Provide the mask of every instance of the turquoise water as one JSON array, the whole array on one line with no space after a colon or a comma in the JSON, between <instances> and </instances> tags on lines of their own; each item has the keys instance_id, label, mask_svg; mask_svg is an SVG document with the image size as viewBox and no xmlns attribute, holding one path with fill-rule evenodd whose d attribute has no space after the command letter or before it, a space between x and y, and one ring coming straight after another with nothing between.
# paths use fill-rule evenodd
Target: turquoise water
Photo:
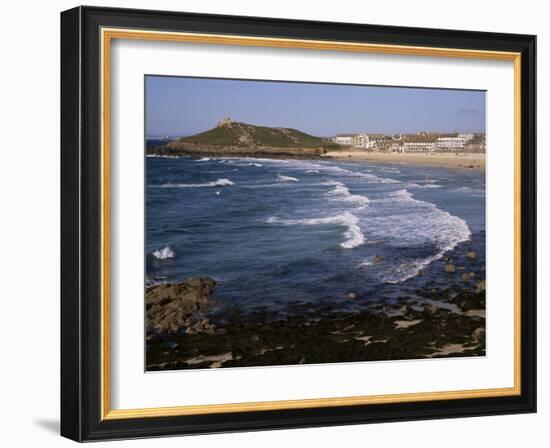
<instances>
[{"instance_id":1,"label":"turquoise water","mask_svg":"<svg viewBox=\"0 0 550 448\"><path fill-rule=\"evenodd\" d=\"M484 277L485 249L485 172L422 167L330 161L238 158L185 158L147 157L146 220L146 271L148 283L180 280L190 276L208 276L220 281L215 294L218 312L222 315L233 307L245 312L266 309L274 313L294 313L305 305L321 310L347 310L362 309L376 303L393 301L400 297L416 297L422 288L460 286L460 276L450 276L443 271L444 257L462 258L466 251L474 250L477 255L467 268ZM348 300L349 292L354 294L354 300Z\"/></svg>"}]
</instances>

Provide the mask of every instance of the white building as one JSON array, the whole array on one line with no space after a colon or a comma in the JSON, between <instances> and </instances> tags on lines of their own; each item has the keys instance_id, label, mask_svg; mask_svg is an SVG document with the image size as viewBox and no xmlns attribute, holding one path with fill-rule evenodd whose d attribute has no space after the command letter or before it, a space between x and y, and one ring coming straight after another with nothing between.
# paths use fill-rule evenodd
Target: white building
<instances>
[{"instance_id":1,"label":"white building","mask_svg":"<svg viewBox=\"0 0 550 448\"><path fill-rule=\"evenodd\" d=\"M459 150L463 149L466 144L469 140L473 139L473 134L459 134L458 136L452 137L441 137L437 139L437 144L438 148L445 151Z\"/></svg>"},{"instance_id":2,"label":"white building","mask_svg":"<svg viewBox=\"0 0 550 448\"><path fill-rule=\"evenodd\" d=\"M375 147L376 145L377 140L368 134L364 133L361 133L354 136L353 146L360 148L371 149Z\"/></svg>"},{"instance_id":3,"label":"white building","mask_svg":"<svg viewBox=\"0 0 550 448\"><path fill-rule=\"evenodd\" d=\"M347 146L353 146L354 142L354 138L356 134L337 134L333 139L334 142L340 145Z\"/></svg>"},{"instance_id":4,"label":"white building","mask_svg":"<svg viewBox=\"0 0 550 448\"><path fill-rule=\"evenodd\" d=\"M404 142L402 146L404 152L419 152L434 151L436 148L436 142L427 140L421 140L417 141L408 141Z\"/></svg>"},{"instance_id":5,"label":"white building","mask_svg":"<svg viewBox=\"0 0 550 448\"><path fill-rule=\"evenodd\" d=\"M467 142L472 139L474 138L474 134L470 133L461 133L463 134L459 134L458 137L464 139L466 143Z\"/></svg>"}]
</instances>

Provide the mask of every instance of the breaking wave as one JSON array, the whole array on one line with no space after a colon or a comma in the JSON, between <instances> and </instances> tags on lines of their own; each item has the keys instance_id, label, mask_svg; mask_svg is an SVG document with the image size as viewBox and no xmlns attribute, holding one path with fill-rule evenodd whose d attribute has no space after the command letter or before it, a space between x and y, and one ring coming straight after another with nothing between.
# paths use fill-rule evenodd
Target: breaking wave
<instances>
[{"instance_id":1,"label":"breaking wave","mask_svg":"<svg viewBox=\"0 0 550 448\"><path fill-rule=\"evenodd\" d=\"M346 211L341 214L333 216L320 218L290 219L283 219L276 217L271 217L266 220L267 223L271 223L285 225L339 225L346 227L344 234L346 240L339 244L341 247L347 249L351 249L365 243L366 239L359 226L359 218L350 212Z\"/></svg>"},{"instance_id":2,"label":"breaking wave","mask_svg":"<svg viewBox=\"0 0 550 448\"><path fill-rule=\"evenodd\" d=\"M479 189L466 186L461 186L463 187L456 188L450 191L461 193L465 193L468 194L472 196L477 196L481 197L485 195L485 191L483 189Z\"/></svg>"},{"instance_id":3,"label":"breaking wave","mask_svg":"<svg viewBox=\"0 0 550 448\"><path fill-rule=\"evenodd\" d=\"M297 178L289 176L282 175L278 174L280 175L277 175L277 179L282 182L298 182L299 180Z\"/></svg>"},{"instance_id":4,"label":"breaking wave","mask_svg":"<svg viewBox=\"0 0 550 448\"><path fill-rule=\"evenodd\" d=\"M215 181L205 183L197 184L168 183L158 186L153 186L151 187L164 188L194 188L203 187L226 186L235 185L230 179L222 178Z\"/></svg>"},{"instance_id":5,"label":"breaking wave","mask_svg":"<svg viewBox=\"0 0 550 448\"><path fill-rule=\"evenodd\" d=\"M401 181L385 177L376 176L367 172L355 171L326 163L294 160L264 159L257 159L266 164L275 165L282 165L285 167L302 170L306 173L322 173L342 175L357 178L361 178L370 183L394 184L401 183ZM397 170L391 170L391 167L387 173L397 173Z\"/></svg>"},{"instance_id":6,"label":"breaking wave","mask_svg":"<svg viewBox=\"0 0 550 448\"><path fill-rule=\"evenodd\" d=\"M409 188L428 188L426 189L435 188L441 188L441 186L433 183L427 183L421 184L413 182L414 183L408 183L407 186Z\"/></svg>"},{"instance_id":7,"label":"breaking wave","mask_svg":"<svg viewBox=\"0 0 550 448\"><path fill-rule=\"evenodd\" d=\"M175 252L168 246L164 247L164 248L156 250L152 252L152 255L158 259L163 259L174 258L175 256Z\"/></svg>"},{"instance_id":8,"label":"breaking wave","mask_svg":"<svg viewBox=\"0 0 550 448\"><path fill-rule=\"evenodd\" d=\"M445 253L453 249L460 243L469 240L471 233L468 224L462 219L438 208L437 206L431 203L415 199L411 193L405 189L401 189L386 194L382 198L371 199L371 205L385 211L382 216L370 217L369 221L370 237L386 241L396 248L403 248L433 246L436 252L428 257L409 259L397 266L393 265L390 269L383 271L381 275L381 280L386 283L399 283L415 276L423 269L434 261L443 257ZM367 266L369 263L363 263L359 266Z\"/></svg>"},{"instance_id":9,"label":"breaking wave","mask_svg":"<svg viewBox=\"0 0 550 448\"><path fill-rule=\"evenodd\" d=\"M324 183L326 185L334 185L334 188L327 192L325 196L333 200L337 200L347 202L358 205L364 207L368 205L370 201L368 197L362 195L352 194L347 186L341 182L335 181L329 181Z\"/></svg>"}]
</instances>

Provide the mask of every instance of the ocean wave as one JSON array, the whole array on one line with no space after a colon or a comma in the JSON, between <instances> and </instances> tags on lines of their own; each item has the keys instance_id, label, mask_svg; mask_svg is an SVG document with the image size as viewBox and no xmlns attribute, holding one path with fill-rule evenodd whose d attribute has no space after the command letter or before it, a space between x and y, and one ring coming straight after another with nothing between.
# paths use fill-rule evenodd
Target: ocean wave
<instances>
[{"instance_id":1,"label":"ocean wave","mask_svg":"<svg viewBox=\"0 0 550 448\"><path fill-rule=\"evenodd\" d=\"M196 160L198 162L202 162L209 161L212 159L208 157L204 157Z\"/></svg>"},{"instance_id":2,"label":"ocean wave","mask_svg":"<svg viewBox=\"0 0 550 448\"><path fill-rule=\"evenodd\" d=\"M465 193L474 196L484 196L485 194L485 190L483 189L479 189L466 186L461 186L463 187L456 188L450 191L454 192Z\"/></svg>"},{"instance_id":3,"label":"ocean wave","mask_svg":"<svg viewBox=\"0 0 550 448\"><path fill-rule=\"evenodd\" d=\"M399 174L402 172L398 169L393 167L383 167L382 166L381 171L391 173Z\"/></svg>"},{"instance_id":4,"label":"ocean wave","mask_svg":"<svg viewBox=\"0 0 550 448\"><path fill-rule=\"evenodd\" d=\"M158 186L153 185L150 187L165 188L194 188L203 187L226 186L235 185L231 180L224 178L220 178L215 181L199 184L194 184L168 183Z\"/></svg>"},{"instance_id":5,"label":"ocean wave","mask_svg":"<svg viewBox=\"0 0 550 448\"><path fill-rule=\"evenodd\" d=\"M397 184L402 182L398 180L385 177L382 177L367 173L357 172L350 172L353 177L361 177L367 179L368 182L374 183L393 184Z\"/></svg>"},{"instance_id":6,"label":"ocean wave","mask_svg":"<svg viewBox=\"0 0 550 448\"><path fill-rule=\"evenodd\" d=\"M368 218L371 237L385 241L397 249L433 245L436 252L427 257L409 259L397 266L393 265L389 268L381 272L381 281L388 283L399 283L417 275L420 271L435 261L443 257L445 253L453 249L459 244L468 240L472 234L466 221L439 208L434 204L416 199L407 189L400 189L385 194L382 198L371 199L371 209L379 209L383 211L381 216Z\"/></svg>"},{"instance_id":7,"label":"ocean wave","mask_svg":"<svg viewBox=\"0 0 550 448\"><path fill-rule=\"evenodd\" d=\"M178 156L168 155L156 154L148 154L147 153L146 158L159 158L176 159L180 157Z\"/></svg>"},{"instance_id":8,"label":"ocean wave","mask_svg":"<svg viewBox=\"0 0 550 448\"><path fill-rule=\"evenodd\" d=\"M316 162L296 160L261 159L257 159L265 162L263 163L270 163L277 165L284 164L284 166L294 169L302 170L306 173L317 173L321 172L329 174L339 174L351 177L357 177L365 179L368 183L385 183L389 184L398 183L401 181L389 178L377 176L368 172L356 171L329 164L329 162ZM386 168L392 172L398 172L396 171L391 171L391 168Z\"/></svg>"},{"instance_id":9,"label":"ocean wave","mask_svg":"<svg viewBox=\"0 0 550 448\"><path fill-rule=\"evenodd\" d=\"M325 183L325 185L334 185L334 187L324 195L334 200L336 200L353 203L363 207L367 206L370 202L368 197L362 195L352 194L349 189L344 183L336 181L330 181Z\"/></svg>"},{"instance_id":10,"label":"ocean wave","mask_svg":"<svg viewBox=\"0 0 550 448\"><path fill-rule=\"evenodd\" d=\"M329 166L331 167L327 167L327 171L334 173L341 174L351 177L357 178L361 178L365 180L370 183L376 183L393 184L402 183L398 180L385 177L381 177L367 172L356 171L350 170L344 168L333 166Z\"/></svg>"},{"instance_id":11,"label":"ocean wave","mask_svg":"<svg viewBox=\"0 0 550 448\"><path fill-rule=\"evenodd\" d=\"M152 255L158 259L163 259L174 258L175 256L175 252L168 246L164 247L164 248L156 250L152 252Z\"/></svg>"},{"instance_id":12,"label":"ocean wave","mask_svg":"<svg viewBox=\"0 0 550 448\"><path fill-rule=\"evenodd\" d=\"M433 183L418 184L418 183L413 182L407 184L407 188L428 188L426 189L435 188L441 188L441 186Z\"/></svg>"},{"instance_id":13,"label":"ocean wave","mask_svg":"<svg viewBox=\"0 0 550 448\"><path fill-rule=\"evenodd\" d=\"M266 220L267 223L272 223L284 225L331 225L340 225L346 227L344 235L347 239L340 244L341 248L351 249L365 243L366 239L359 225L359 218L350 212L346 211L338 215L320 218L290 219L283 219L276 217L271 217Z\"/></svg>"},{"instance_id":14,"label":"ocean wave","mask_svg":"<svg viewBox=\"0 0 550 448\"><path fill-rule=\"evenodd\" d=\"M244 163L233 163L233 165L241 167L262 167L263 165L259 163L252 163L250 162L246 163L242 162Z\"/></svg>"},{"instance_id":15,"label":"ocean wave","mask_svg":"<svg viewBox=\"0 0 550 448\"><path fill-rule=\"evenodd\" d=\"M438 181L434 179L426 179L428 178L420 180L414 181L417 183L434 183Z\"/></svg>"},{"instance_id":16,"label":"ocean wave","mask_svg":"<svg viewBox=\"0 0 550 448\"><path fill-rule=\"evenodd\" d=\"M277 179L282 182L298 182L299 180L297 178L289 176L287 176L279 174L278 176L277 174Z\"/></svg>"}]
</instances>

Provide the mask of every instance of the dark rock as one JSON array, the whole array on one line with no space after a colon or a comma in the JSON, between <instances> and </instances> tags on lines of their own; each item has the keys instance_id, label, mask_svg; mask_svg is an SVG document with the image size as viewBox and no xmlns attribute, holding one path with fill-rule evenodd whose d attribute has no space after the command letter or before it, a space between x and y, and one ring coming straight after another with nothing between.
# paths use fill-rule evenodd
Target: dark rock
<instances>
[{"instance_id":1,"label":"dark rock","mask_svg":"<svg viewBox=\"0 0 550 448\"><path fill-rule=\"evenodd\" d=\"M445 272L450 273L454 273L456 270L456 268L454 264L452 263L446 263L444 267Z\"/></svg>"},{"instance_id":2,"label":"dark rock","mask_svg":"<svg viewBox=\"0 0 550 448\"><path fill-rule=\"evenodd\" d=\"M485 291L485 280L482 280L478 282L476 286L478 291Z\"/></svg>"},{"instance_id":3,"label":"dark rock","mask_svg":"<svg viewBox=\"0 0 550 448\"><path fill-rule=\"evenodd\" d=\"M410 314L412 310L412 309L409 304L404 304L399 310L400 314L401 314L404 316L406 316Z\"/></svg>"},{"instance_id":4,"label":"dark rock","mask_svg":"<svg viewBox=\"0 0 550 448\"><path fill-rule=\"evenodd\" d=\"M436 314L440 311L440 307L432 303L429 303L424 306L424 312L432 315Z\"/></svg>"},{"instance_id":5,"label":"dark rock","mask_svg":"<svg viewBox=\"0 0 550 448\"><path fill-rule=\"evenodd\" d=\"M209 324L202 321L191 323L190 319L201 309L207 307L210 303L210 296L216 287L216 282L210 278L202 277L189 278L182 282L178 283L155 285L146 290L146 321L148 330L157 333L175 333L188 328L194 328L190 331L199 331L203 329L210 329Z\"/></svg>"},{"instance_id":6,"label":"dark rock","mask_svg":"<svg viewBox=\"0 0 550 448\"><path fill-rule=\"evenodd\" d=\"M416 359L437 356L481 356L485 354L484 317L468 310L483 310L485 306L485 291L476 292L475 287L435 289L418 290L420 297L456 304L462 312L452 312L428 299L420 311L416 306L406 306L412 298L400 297L394 303L356 312L348 312L327 308L304 310L300 313L283 317L268 313L241 313L235 305L235 311L224 313L225 319L219 323L224 328L211 330L212 323L204 317L208 311L201 304L198 311L184 320L183 330L169 335L147 339L147 370L169 370L288 365L317 363ZM231 359L224 360L223 365L211 360L225 353L232 353ZM461 346L461 350L445 353L444 347ZM164 341L180 344L174 349L168 348ZM399 310L406 314L399 318L394 315ZM380 312L382 306L388 313ZM195 357L195 362L185 362ZM192 327L189 333L185 330Z\"/></svg>"},{"instance_id":7,"label":"dark rock","mask_svg":"<svg viewBox=\"0 0 550 448\"><path fill-rule=\"evenodd\" d=\"M215 334L216 329L214 325L207 319L201 319L191 324L187 324L186 333L188 334L192 334L205 333L210 335Z\"/></svg>"},{"instance_id":8,"label":"dark rock","mask_svg":"<svg viewBox=\"0 0 550 448\"><path fill-rule=\"evenodd\" d=\"M485 309L485 295L484 291L475 292L467 291L463 291L455 296L452 300L462 311L468 311L474 309Z\"/></svg>"},{"instance_id":9,"label":"dark rock","mask_svg":"<svg viewBox=\"0 0 550 448\"><path fill-rule=\"evenodd\" d=\"M478 327L473 331L472 336L473 341L477 343L482 342L485 340L485 328L481 327Z\"/></svg>"},{"instance_id":10,"label":"dark rock","mask_svg":"<svg viewBox=\"0 0 550 448\"><path fill-rule=\"evenodd\" d=\"M373 256L373 262L378 263L382 261L383 261L384 257L380 255L377 254Z\"/></svg>"}]
</instances>

